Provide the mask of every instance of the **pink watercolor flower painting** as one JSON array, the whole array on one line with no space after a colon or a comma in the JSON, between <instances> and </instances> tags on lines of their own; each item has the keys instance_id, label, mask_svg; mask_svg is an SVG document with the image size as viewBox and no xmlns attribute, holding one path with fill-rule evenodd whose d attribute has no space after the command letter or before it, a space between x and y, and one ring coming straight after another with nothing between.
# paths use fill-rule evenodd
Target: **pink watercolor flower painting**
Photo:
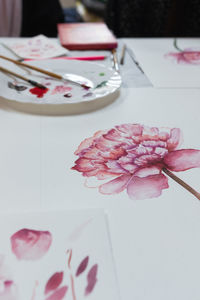
<instances>
[{"instance_id":1,"label":"pink watercolor flower painting","mask_svg":"<svg viewBox=\"0 0 200 300\"><path fill-rule=\"evenodd\" d=\"M163 189L168 189L168 179L165 174L171 177L199 199L200 199L200 194L198 193L175 175L172 171L178 172L187 170L193 168L200 167L200 150L190 149L179 149L182 141L182 136L179 128L161 128L144 126L139 124L122 124L108 130L102 130L97 132L91 137L84 140L79 146L75 153L78 157L72 169L82 173L82 175L88 179L94 177L103 183L98 185L99 192L106 195L118 194L125 190L131 199L144 199L157 197L161 195Z\"/></svg>"},{"instance_id":2,"label":"pink watercolor flower painting","mask_svg":"<svg viewBox=\"0 0 200 300\"><path fill-rule=\"evenodd\" d=\"M12 235L10 239L11 243L11 247L12 251L19 260L36 260L42 258L48 251L51 245L52 241L52 236L50 232L48 231L42 231L27 229L26 228L18 231Z\"/></svg>"},{"instance_id":3,"label":"pink watercolor flower painting","mask_svg":"<svg viewBox=\"0 0 200 300\"><path fill-rule=\"evenodd\" d=\"M177 40L175 38L174 43L174 48L179 52L171 52L166 55L167 58L171 58L175 59L176 62L180 64L180 63L185 64L199 65L200 63L200 48L194 49L195 48L180 49L177 44Z\"/></svg>"}]
</instances>

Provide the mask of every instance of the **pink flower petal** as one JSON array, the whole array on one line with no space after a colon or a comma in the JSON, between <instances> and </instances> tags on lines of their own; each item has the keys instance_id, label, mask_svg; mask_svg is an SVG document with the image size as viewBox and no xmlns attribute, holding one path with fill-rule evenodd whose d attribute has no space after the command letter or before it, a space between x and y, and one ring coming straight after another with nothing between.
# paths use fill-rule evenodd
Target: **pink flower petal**
<instances>
[{"instance_id":1,"label":"pink flower petal","mask_svg":"<svg viewBox=\"0 0 200 300\"><path fill-rule=\"evenodd\" d=\"M80 152L89 147L93 144L94 139L95 139L102 135L102 134L106 132L107 131L104 131L100 130L96 132L93 136L94 137L87 138L81 142L81 143L78 148L75 152L76 155L79 155Z\"/></svg>"},{"instance_id":2,"label":"pink flower petal","mask_svg":"<svg viewBox=\"0 0 200 300\"><path fill-rule=\"evenodd\" d=\"M118 141L118 142L124 138L121 136L119 131L118 131L114 128L110 130L105 134L103 136L104 138L112 141Z\"/></svg>"},{"instance_id":3,"label":"pink flower petal","mask_svg":"<svg viewBox=\"0 0 200 300\"><path fill-rule=\"evenodd\" d=\"M150 175L154 175L162 173L161 172L161 167L157 166L149 166L151 167L141 168L136 172L134 174L135 176L140 177L146 177Z\"/></svg>"},{"instance_id":4,"label":"pink flower petal","mask_svg":"<svg viewBox=\"0 0 200 300\"><path fill-rule=\"evenodd\" d=\"M109 160L106 164L106 165L108 168L110 173L115 173L113 174L120 175L127 174L128 172L124 169L122 164L119 161L118 159L118 161L114 160ZM131 168L135 170L135 168L138 168L132 164L134 166Z\"/></svg>"},{"instance_id":5,"label":"pink flower petal","mask_svg":"<svg viewBox=\"0 0 200 300\"><path fill-rule=\"evenodd\" d=\"M158 174L160 175L152 175L145 177L141 178L136 176L133 176L129 183L127 187L127 192L130 198L134 200L152 198L160 196L162 192L162 189L164 189L168 188L168 181L167 177L162 174Z\"/></svg>"},{"instance_id":6,"label":"pink flower petal","mask_svg":"<svg viewBox=\"0 0 200 300\"><path fill-rule=\"evenodd\" d=\"M156 127L154 127L144 126L143 132L143 136L146 138L148 138L148 139L158 135L159 133L159 129Z\"/></svg>"},{"instance_id":7,"label":"pink flower petal","mask_svg":"<svg viewBox=\"0 0 200 300\"><path fill-rule=\"evenodd\" d=\"M0 294L0 300L16 300L20 299L18 297L18 293L17 288L13 281L5 281L1 287Z\"/></svg>"},{"instance_id":8,"label":"pink flower petal","mask_svg":"<svg viewBox=\"0 0 200 300\"><path fill-rule=\"evenodd\" d=\"M164 162L169 169L173 171L184 171L192 168L199 167L200 167L200 150L188 149L183 149L181 150L176 150L167 154L164 159Z\"/></svg>"},{"instance_id":9,"label":"pink flower petal","mask_svg":"<svg viewBox=\"0 0 200 300\"><path fill-rule=\"evenodd\" d=\"M57 289L62 282L63 280L63 272L57 272L53 274L49 279L45 287L45 294L46 294L53 290Z\"/></svg>"},{"instance_id":10,"label":"pink flower petal","mask_svg":"<svg viewBox=\"0 0 200 300\"><path fill-rule=\"evenodd\" d=\"M96 263L90 270L88 273L87 278L87 286L85 290L85 296L89 295L93 290L97 282L97 276L98 266Z\"/></svg>"},{"instance_id":11,"label":"pink flower petal","mask_svg":"<svg viewBox=\"0 0 200 300\"><path fill-rule=\"evenodd\" d=\"M171 151L176 149L182 142L182 137L181 130L178 128L173 128L170 133L170 137L167 142L168 150Z\"/></svg>"},{"instance_id":12,"label":"pink flower petal","mask_svg":"<svg viewBox=\"0 0 200 300\"><path fill-rule=\"evenodd\" d=\"M78 267L77 271L76 272L76 276L78 276L84 272L87 267L89 260L89 256L88 256L86 257L85 257Z\"/></svg>"},{"instance_id":13,"label":"pink flower petal","mask_svg":"<svg viewBox=\"0 0 200 300\"><path fill-rule=\"evenodd\" d=\"M126 187L128 182L130 179L132 175L122 175L104 184L99 186L99 191L103 194L113 194L122 192Z\"/></svg>"},{"instance_id":14,"label":"pink flower petal","mask_svg":"<svg viewBox=\"0 0 200 300\"><path fill-rule=\"evenodd\" d=\"M123 133L124 136L129 137L141 135L143 131L143 126L139 124L124 124L116 126L117 129L122 133Z\"/></svg>"},{"instance_id":15,"label":"pink flower petal","mask_svg":"<svg viewBox=\"0 0 200 300\"><path fill-rule=\"evenodd\" d=\"M95 147L101 151L105 152L108 151L113 150L116 146L118 147L119 146L121 142L120 141L116 141L105 139L104 136L100 136L102 137L99 137L95 144Z\"/></svg>"},{"instance_id":16,"label":"pink flower petal","mask_svg":"<svg viewBox=\"0 0 200 300\"><path fill-rule=\"evenodd\" d=\"M46 231L41 231L26 229L22 229L17 232L11 236L10 241L11 239L11 245L12 251L19 260L35 260L39 259L45 255L49 249L51 245L52 241L52 237L50 232Z\"/></svg>"},{"instance_id":17,"label":"pink flower petal","mask_svg":"<svg viewBox=\"0 0 200 300\"><path fill-rule=\"evenodd\" d=\"M68 288L67 286L64 286L60 288L55 291L55 292L45 299L46 300L60 300L64 299L65 296L67 292Z\"/></svg>"},{"instance_id":18,"label":"pink flower petal","mask_svg":"<svg viewBox=\"0 0 200 300\"><path fill-rule=\"evenodd\" d=\"M75 161L76 165L73 167L71 168L80 172L87 172L91 171L95 169L93 165L90 163L92 163L91 160L83 158L80 158Z\"/></svg>"}]
</instances>

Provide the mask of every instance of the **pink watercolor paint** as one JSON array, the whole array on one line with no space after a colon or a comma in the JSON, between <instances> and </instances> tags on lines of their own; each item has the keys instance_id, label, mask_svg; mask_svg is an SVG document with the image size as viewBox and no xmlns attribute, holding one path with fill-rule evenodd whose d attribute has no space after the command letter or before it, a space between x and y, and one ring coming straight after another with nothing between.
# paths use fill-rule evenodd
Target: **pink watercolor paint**
<instances>
[{"instance_id":1,"label":"pink watercolor paint","mask_svg":"<svg viewBox=\"0 0 200 300\"><path fill-rule=\"evenodd\" d=\"M57 272L53 274L48 281L45 287L45 294L47 294L53 290L57 289L59 287L63 280L63 277L64 273L62 272Z\"/></svg>"},{"instance_id":2,"label":"pink watercolor paint","mask_svg":"<svg viewBox=\"0 0 200 300\"><path fill-rule=\"evenodd\" d=\"M12 235L10 239L11 243L11 248L14 255L20 260L37 260L43 257L48 251L51 245L52 241L52 236L50 232L48 231L41 231L26 229L21 229Z\"/></svg>"},{"instance_id":3,"label":"pink watercolor paint","mask_svg":"<svg viewBox=\"0 0 200 300\"><path fill-rule=\"evenodd\" d=\"M89 260L89 256L88 256L84 258L78 267L77 272L76 270L76 275L77 277L85 271L88 265Z\"/></svg>"},{"instance_id":4,"label":"pink watercolor paint","mask_svg":"<svg viewBox=\"0 0 200 300\"><path fill-rule=\"evenodd\" d=\"M19 299L18 296L17 288L13 281L4 281L3 286L1 284L1 288L2 290L0 292L0 300L15 300Z\"/></svg>"},{"instance_id":5,"label":"pink watercolor paint","mask_svg":"<svg viewBox=\"0 0 200 300\"><path fill-rule=\"evenodd\" d=\"M87 286L85 290L85 296L89 295L93 290L97 282L97 276L98 266L96 263L90 270L88 273L87 278Z\"/></svg>"},{"instance_id":6,"label":"pink watercolor paint","mask_svg":"<svg viewBox=\"0 0 200 300\"><path fill-rule=\"evenodd\" d=\"M66 286L62 286L64 287L61 287L54 292L49 296L46 298L44 299L47 300L60 300L64 299L65 296L68 290L68 287Z\"/></svg>"},{"instance_id":7,"label":"pink watercolor paint","mask_svg":"<svg viewBox=\"0 0 200 300\"><path fill-rule=\"evenodd\" d=\"M174 44L174 48L179 52L171 52L165 55L166 58L170 57L176 60L176 62L180 64L180 63L184 64L193 65L199 65L200 63L200 48L192 48L182 49L178 46L178 42L177 39L174 39L173 46Z\"/></svg>"},{"instance_id":8,"label":"pink watercolor paint","mask_svg":"<svg viewBox=\"0 0 200 300\"><path fill-rule=\"evenodd\" d=\"M10 269L5 263L5 259L4 255L0 255L0 300L18 300L18 288L14 281L12 280L11 275Z\"/></svg>"},{"instance_id":9,"label":"pink watercolor paint","mask_svg":"<svg viewBox=\"0 0 200 300\"><path fill-rule=\"evenodd\" d=\"M59 85L55 87L51 93L51 95L60 94L64 94L72 90L72 87L67 86L63 85Z\"/></svg>"}]
</instances>

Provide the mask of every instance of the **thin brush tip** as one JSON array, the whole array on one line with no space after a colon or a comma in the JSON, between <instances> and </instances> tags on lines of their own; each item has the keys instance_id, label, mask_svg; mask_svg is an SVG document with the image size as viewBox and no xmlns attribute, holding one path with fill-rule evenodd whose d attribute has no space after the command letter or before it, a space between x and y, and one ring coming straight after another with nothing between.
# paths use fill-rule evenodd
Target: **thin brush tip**
<instances>
[{"instance_id":1,"label":"thin brush tip","mask_svg":"<svg viewBox=\"0 0 200 300\"><path fill-rule=\"evenodd\" d=\"M39 88L43 89L47 89L47 87L35 81L31 80L29 80L29 83Z\"/></svg>"}]
</instances>

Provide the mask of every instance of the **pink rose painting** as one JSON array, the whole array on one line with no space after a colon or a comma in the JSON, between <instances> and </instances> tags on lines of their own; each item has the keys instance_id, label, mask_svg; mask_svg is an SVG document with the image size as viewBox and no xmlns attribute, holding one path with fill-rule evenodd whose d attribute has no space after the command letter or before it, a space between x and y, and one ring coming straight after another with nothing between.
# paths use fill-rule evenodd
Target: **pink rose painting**
<instances>
[{"instance_id":1,"label":"pink rose painting","mask_svg":"<svg viewBox=\"0 0 200 300\"><path fill-rule=\"evenodd\" d=\"M48 231L42 231L27 229L26 228L18 231L12 235L10 239L12 251L19 260L36 260L42 258L48 251L51 245L52 241L52 236L50 232Z\"/></svg>"},{"instance_id":2,"label":"pink rose painting","mask_svg":"<svg viewBox=\"0 0 200 300\"><path fill-rule=\"evenodd\" d=\"M174 46L177 51L178 49L178 52L171 52L166 55L166 57L172 58L176 60L177 63L187 64L198 65L200 64L200 48L198 49L194 49L190 48L186 49L180 49L177 44L177 40L175 38L174 42Z\"/></svg>"},{"instance_id":3,"label":"pink rose painting","mask_svg":"<svg viewBox=\"0 0 200 300\"><path fill-rule=\"evenodd\" d=\"M97 132L91 137L84 140L79 146L75 153L78 157L72 169L82 173L82 175L88 179L95 176L100 183L98 186L99 192L106 195L118 194L125 190L131 199L146 199L160 196L163 189L169 188L167 175L180 184L200 200L200 194L198 193L188 185L177 177L172 171L178 172L183 171L200 166L200 150L190 149L179 149L182 140L181 136L181 132L179 128L161 128L144 126L139 124L122 124L108 130L102 130Z\"/></svg>"}]
</instances>

